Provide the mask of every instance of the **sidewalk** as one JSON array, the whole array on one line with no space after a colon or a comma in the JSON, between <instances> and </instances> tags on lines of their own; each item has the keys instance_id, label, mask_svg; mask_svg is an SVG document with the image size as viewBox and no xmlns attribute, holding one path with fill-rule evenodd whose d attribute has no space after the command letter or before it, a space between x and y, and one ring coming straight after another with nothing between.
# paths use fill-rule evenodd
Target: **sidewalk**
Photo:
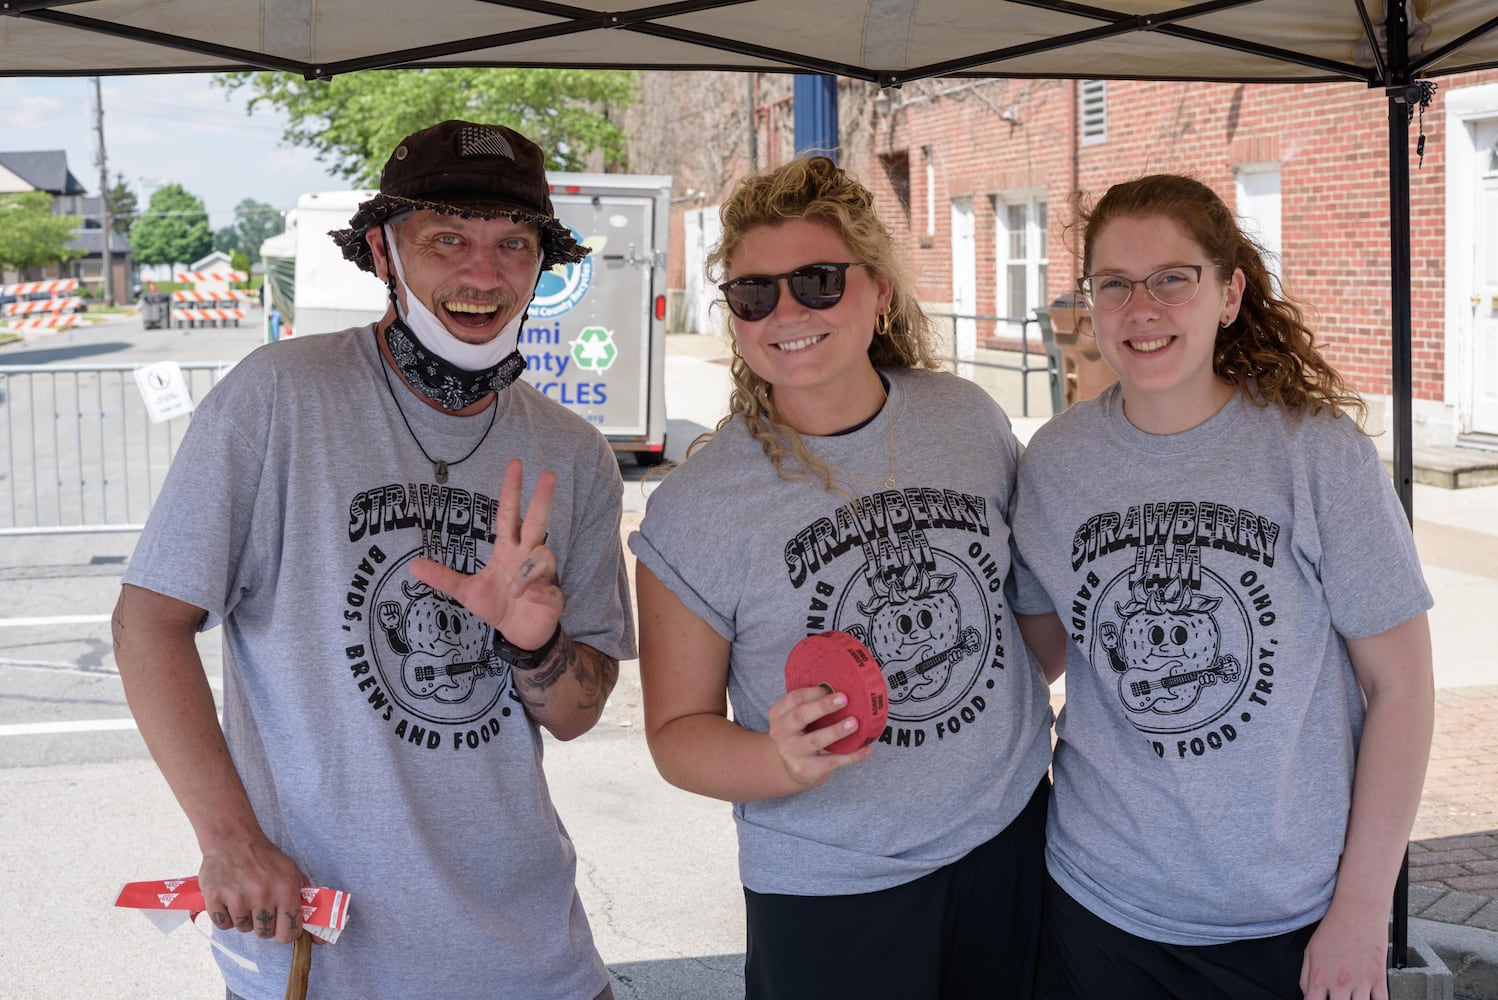
<instances>
[{"instance_id":1,"label":"sidewalk","mask_svg":"<svg viewBox=\"0 0 1498 1000\"><path fill-rule=\"evenodd\" d=\"M1422 802L1409 851L1409 909L1411 934L1426 941L1454 974L1458 998L1498 998L1498 686L1445 688L1437 691L1435 734Z\"/></svg>"}]
</instances>

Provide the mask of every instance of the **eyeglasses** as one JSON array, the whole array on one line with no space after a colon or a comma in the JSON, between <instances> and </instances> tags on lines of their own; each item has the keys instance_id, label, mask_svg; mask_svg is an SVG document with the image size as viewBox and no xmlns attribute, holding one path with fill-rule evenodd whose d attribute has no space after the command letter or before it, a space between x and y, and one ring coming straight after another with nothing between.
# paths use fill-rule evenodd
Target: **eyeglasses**
<instances>
[{"instance_id":1,"label":"eyeglasses","mask_svg":"<svg viewBox=\"0 0 1498 1000\"><path fill-rule=\"evenodd\" d=\"M1117 274L1095 274L1082 277L1078 282L1078 286L1089 307L1095 311L1112 312L1122 309L1130 300L1135 286L1142 285L1151 298L1163 305L1170 306L1182 305L1192 301L1199 288L1203 269L1202 265L1179 265L1160 269L1139 280L1132 280Z\"/></svg>"},{"instance_id":2,"label":"eyeglasses","mask_svg":"<svg viewBox=\"0 0 1498 1000\"><path fill-rule=\"evenodd\" d=\"M718 286L734 316L748 322L760 321L770 315L778 305L780 284L783 278L792 297L805 308L824 311L838 304L846 290L846 270L853 266L868 266L858 262L809 264L786 273L774 275L746 275L733 279Z\"/></svg>"}]
</instances>

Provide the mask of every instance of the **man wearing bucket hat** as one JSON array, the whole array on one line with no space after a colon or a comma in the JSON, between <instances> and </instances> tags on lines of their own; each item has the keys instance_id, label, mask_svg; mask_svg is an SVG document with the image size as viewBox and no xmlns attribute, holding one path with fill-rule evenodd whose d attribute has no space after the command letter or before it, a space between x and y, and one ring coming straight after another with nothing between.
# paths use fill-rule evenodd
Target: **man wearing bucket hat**
<instances>
[{"instance_id":1,"label":"man wearing bucket hat","mask_svg":"<svg viewBox=\"0 0 1498 1000\"><path fill-rule=\"evenodd\" d=\"M353 262L389 287L388 312L371 326L270 344L241 361L199 405L128 568L113 621L116 657L138 727L193 826L203 853L200 881L217 942L255 965L218 957L231 998L281 998L300 926L298 890L304 883L334 887L351 895L347 927L334 944L314 951L311 997L508 996L562 1000L613 996L575 889L575 852L552 806L540 765L542 727L567 740L593 726L634 643L619 527L623 488L616 461L598 430L522 381L518 337L540 273L586 255L553 210L540 149L506 127L448 121L406 137L385 164L379 190L334 238ZM223 725L194 642L198 630L224 624Z\"/></svg>"}]
</instances>

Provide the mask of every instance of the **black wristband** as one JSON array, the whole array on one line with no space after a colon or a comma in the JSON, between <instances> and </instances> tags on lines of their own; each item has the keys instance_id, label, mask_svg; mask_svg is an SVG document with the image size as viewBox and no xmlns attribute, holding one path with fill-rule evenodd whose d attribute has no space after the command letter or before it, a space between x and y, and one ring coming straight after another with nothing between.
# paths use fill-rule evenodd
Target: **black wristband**
<instances>
[{"instance_id":1,"label":"black wristband","mask_svg":"<svg viewBox=\"0 0 1498 1000\"><path fill-rule=\"evenodd\" d=\"M512 644L496 629L493 635L493 640L496 651L504 658L516 666L523 668L539 666L550 654L561 637L561 630L559 622L551 635L541 646L530 651Z\"/></svg>"}]
</instances>

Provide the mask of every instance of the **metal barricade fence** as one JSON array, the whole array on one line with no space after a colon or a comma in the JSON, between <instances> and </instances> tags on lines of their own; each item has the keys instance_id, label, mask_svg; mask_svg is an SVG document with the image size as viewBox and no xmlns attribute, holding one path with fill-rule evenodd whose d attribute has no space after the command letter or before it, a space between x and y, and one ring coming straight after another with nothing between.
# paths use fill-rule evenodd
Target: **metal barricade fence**
<instances>
[{"instance_id":1,"label":"metal barricade fence","mask_svg":"<svg viewBox=\"0 0 1498 1000\"><path fill-rule=\"evenodd\" d=\"M1037 317L1007 317L928 311L928 315L936 326L949 369L981 385L1012 415L1031 416L1031 375L1044 374L1048 376L1037 416L1051 416L1058 410L1053 389L1060 375L1055 359L1046 348L1044 335L1032 332L1032 327L1044 332ZM969 356L964 356L959 347L958 327L964 323L985 324L1004 332L1019 326L1020 332L1018 338L1001 332L976 345ZM1007 377L1002 373L1015 373L1019 378Z\"/></svg>"},{"instance_id":2,"label":"metal barricade fence","mask_svg":"<svg viewBox=\"0 0 1498 1000\"><path fill-rule=\"evenodd\" d=\"M139 364L95 365L0 366L0 526L0 536L129 531L142 528L186 427L187 417L153 424L134 376ZM229 366L222 362L181 364L190 397L198 402Z\"/></svg>"}]
</instances>

